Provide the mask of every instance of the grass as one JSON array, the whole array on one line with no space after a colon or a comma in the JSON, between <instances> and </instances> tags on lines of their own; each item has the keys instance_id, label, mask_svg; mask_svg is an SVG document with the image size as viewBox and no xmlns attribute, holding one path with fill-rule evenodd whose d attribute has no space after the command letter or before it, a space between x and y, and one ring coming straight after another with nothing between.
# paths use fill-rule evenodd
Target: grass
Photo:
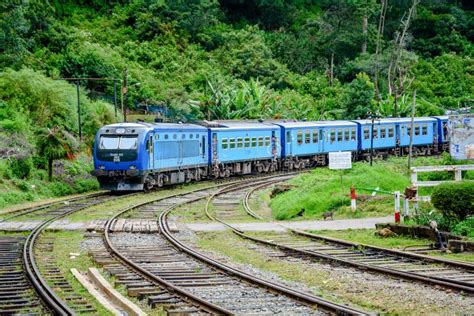
<instances>
[{"instance_id":1,"label":"grass","mask_svg":"<svg viewBox=\"0 0 474 316\"><path fill-rule=\"evenodd\" d=\"M402 250L408 246L413 246L428 245L433 243L433 240L422 238L413 238L406 236L382 237L375 235L376 229L349 229L347 230L331 230L309 231L312 233L330 237L346 240L353 242L382 247ZM465 253L442 253L434 251L427 254L443 258L469 262L474 262L474 253L467 252Z\"/></svg>"},{"instance_id":2,"label":"grass","mask_svg":"<svg viewBox=\"0 0 474 316\"><path fill-rule=\"evenodd\" d=\"M149 201L152 201L179 193L184 193L188 191L212 186L212 183L206 182L200 182L198 183L193 183L163 188L158 190L127 197L119 197L98 205L93 206L78 212L74 213L66 218L71 222L79 222L90 221L100 219L105 219L109 218L121 210L130 206Z\"/></svg>"},{"instance_id":3,"label":"grass","mask_svg":"<svg viewBox=\"0 0 474 316\"><path fill-rule=\"evenodd\" d=\"M371 245L388 248L397 249L402 249L407 246L426 245L433 243L433 241L428 239L420 238L413 238L405 236L385 237L381 237L376 235L376 229L350 229L346 230L329 230L309 231L316 234L347 240L353 242Z\"/></svg>"},{"instance_id":4,"label":"grass","mask_svg":"<svg viewBox=\"0 0 474 316\"><path fill-rule=\"evenodd\" d=\"M55 238L54 243L53 254L55 258L55 263L61 272L73 289L75 293L81 296L94 306L97 310L97 314L102 315L114 315L104 308L81 284L74 276L70 270L71 268L75 268L82 272L86 271L90 267L94 267L94 264L90 257L83 253L80 249L80 243L83 238L81 232L62 231L60 232L47 232L42 235L42 237L50 237ZM64 300L68 293L60 291L55 292ZM80 253L80 255L73 259L70 258L70 252L75 253ZM40 259L40 269L42 265Z\"/></svg>"},{"instance_id":5,"label":"grass","mask_svg":"<svg viewBox=\"0 0 474 316\"><path fill-rule=\"evenodd\" d=\"M296 177L288 182L296 187L275 197L270 201L273 217L279 220L300 219L320 219L323 212L333 211L336 218L353 218L383 216L393 213L393 196L377 193L377 199L358 202L359 213L353 213L350 209L350 187L356 187L357 194L369 195L371 191L365 191L360 188L373 189L378 188L387 192L402 191L410 184L410 177L407 167L407 157L392 157L387 160L375 161L372 167L366 162L361 161L353 164L353 168L349 170L330 170L326 168L316 168L309 173ZM414 159L413 166L446 164L452 162L445 156L440 157L421 157ZM431 188L420 188L420 195L430 194ZM436 178L436 173L423 175L431 179ZM299 217L296 215L304 208L303 216Z\"/></svg>"}]
</instances>

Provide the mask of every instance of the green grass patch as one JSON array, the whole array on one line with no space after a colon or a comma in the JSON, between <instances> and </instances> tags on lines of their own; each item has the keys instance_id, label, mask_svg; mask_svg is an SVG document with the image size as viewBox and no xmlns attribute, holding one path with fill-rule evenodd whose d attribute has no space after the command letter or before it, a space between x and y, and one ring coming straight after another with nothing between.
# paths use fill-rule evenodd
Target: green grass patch
<instances>
[{"instance_id":1,"label":"green grass patch","mask_svg":"<svg viewBox=\"0 0 474 316\"><path fill-rule=\"evenodd\" d=\"M310 231L311 233L346 240L357 243L376 246L393 249L404 250L405 247L427 245L434 243L432 240L423 238L412 238L407 236L381 237L375 234L376 230L374 229L349 229L347 230L328 230ZM474 253L469 252L463 253L442 253L435 251L428 253L428 255L435 256L443 258L469 262L474 262Z\"/></svg>"},{"instance_id":2,"label":"green grass patch","mask_svg":"<svg viewBox=\"0 0 474 316\"><path fill-rule=\"evenodd\" d=\"M413 238L405 236L383 237L378 236L375 229L349 229L345 230L329 230L309 231L312 233L340 239L347 240L352 242L388 248L398 249L402 249L407 246L426 245L433 243L431 240L422 238Z\"/></svg>"},{"instance_id":3,"label":"green grass patch","mask_svg":"<svg viewBox=\"0 0 474 316\"><path fill-rule=\"evenodd\" d=\"M297 219L320 219L323 212L331 211L335 212L335 218L353 218L382 216L392 214L394 206L393 196L389 194L378 193L374 199L369 198L358 202L358 212L353 213L350 209L350 187L356 187L357 195L371 195L371 189L379 188L379 190L390 192L399 191L403 192L410 183L410 175L408 171L406 157L392 157L387 160L374 161L372 168L366 161L354 162L352 169L343 171L326 168L317 168L308 173L294 178L288 181L296 187L271 199L270 205L274 218L280 220ZM445 157L421 157L414 159L413 166L446 164L452 162ZM420 195L429 195L432 188L420 188ZM302 216L297 215L303 208L304 212ZM435 175L426 174L425 176L433 178Z\"/></svg>"}]
</instances>

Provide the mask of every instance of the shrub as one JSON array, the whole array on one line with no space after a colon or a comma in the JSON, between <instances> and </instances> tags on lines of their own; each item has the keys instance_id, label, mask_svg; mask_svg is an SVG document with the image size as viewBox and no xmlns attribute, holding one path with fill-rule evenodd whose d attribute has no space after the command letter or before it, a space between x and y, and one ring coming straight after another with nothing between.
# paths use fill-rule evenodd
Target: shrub
<instances>
[{"instance_id":1,"label":"shrub","mask_svg":"<svg viewBox=\"0 0 474 316\"><path fill-rule=\"evenodd\" d=\"M452 232L459 235L466 236L473 238L474 238L474 217L469 217L463 221L459 222L453 229Z\"/></svg>"},{"instance_id":2,"label":"shrub","mask_svg":"<svg viewBox=\"0 0 474 316\"><path fill-rule=\"evenodd\" d=\"M29 178L33 169L33 163L31 158L26 158L22 159L17 159L10 161L9 166L10 169L13 176L20 179L24 179Z\"/></svg>"},{"instance_id":3,"label":"shrub","mask_svg":"<svg viewBox=\"0 0 474 316\"><path fill-rule=\"evenodd\" d=\"M435 188L431 197L433 206L442 212L445 217L463 220L468 216L474 215L474 183L466 182L460 183L444 183Z\"/></svg>"}]
</instances>

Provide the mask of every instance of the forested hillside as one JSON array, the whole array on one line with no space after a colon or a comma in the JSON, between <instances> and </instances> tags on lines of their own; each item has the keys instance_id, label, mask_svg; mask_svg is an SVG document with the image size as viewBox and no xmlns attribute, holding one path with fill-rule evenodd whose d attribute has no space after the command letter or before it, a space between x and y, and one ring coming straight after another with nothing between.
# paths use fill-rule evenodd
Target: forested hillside
<instances>
[{"instance_id":1,"label":"forested hillside","mask_svg":"<svg viewBox=\"0 0 474 316\"><path fill-rule=\"evenodd\" d=\"M48 162L69 156L88 148L98 126L115 120L111 100L113 93L113 81L80 80L84 141L80 144L77 133L76 88L73 84L56 79L67 77L124 79L124 72L128 73L125 106L132 109L141 104L160 105L170 120L190 121L200 119L277 118L291 118L312 120L367 117L371 112L383 116L403 116L410 113L413 89L417 89L417 115L443 114L445 110L471 106L474 99L473 56L474 20L472 1L366 0L317 1L307 0L281 1L260 0L182 1L45 0L41 1L1 1L0 29L0 156L4 172L9 164L21 164L15 177L28 178L30 173L19 171L47 167Z\"/></svg>"}]
</instances>

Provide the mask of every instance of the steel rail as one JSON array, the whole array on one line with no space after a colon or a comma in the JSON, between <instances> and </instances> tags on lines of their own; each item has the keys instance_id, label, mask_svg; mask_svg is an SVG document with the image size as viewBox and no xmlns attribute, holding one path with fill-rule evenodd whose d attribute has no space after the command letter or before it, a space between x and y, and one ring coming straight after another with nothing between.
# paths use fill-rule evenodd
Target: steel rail
<instances>
[{"instance_id":1,"label":"steel rail","mask_svg":"<svg viewBox=\"0 0 474 316\"><path fill-rule=\"evenodd\" d=\"M48 219L44 221L39 225L33 229L27 238L23 248L23 262L26 272L28 278L32 284L35 290L49 309L56 315L75 315L75 313L51 288L41 274L35 259L34 252L34 247L38 237L40 234L48 225L57 220L76 212L87 208L93 205L84 205ZM84 199L89 199L104 195L106 195L103 193L95 195L87 195ZM75 201L83 199L85 197L74 198Z\"/></svg>"},{"instance_id":2,"label":"steel rail","mask_svg":"<svg viewBox=\"0 0 474 316\"><path fill-rule=\"evenodd\" d=\"M369 264L360 263L331 256L314 250L310 251L296 248L276 243L245 235L242 231L234 229L234 233L244 238L260 243L286 250L295 253L299 253L354 267L393 275L404 278L442 286L470 293L474 293L474 288L472 283L432 276L425 276L420 274L389 268L380 267ZM431 263L438 263L457 268L461 268L472 271L474 270L474 265L468 263L438 258L391 249L346 241L339 239L313 234L300 230L291 228L278 222L271 221L283 227L294 234L320 240L327 242L357 249L361 248L403 257L407 257L416 259ZM263 220L264 218L253 211L249 204L249 198L255 191L270 184L265 183L249 190L245 196L243 204L245 209L250 216Z\"/></svg>"},{"instance_id":3,"label":"steel rail","mask_svg":"<svg viewBox=\"0 0 474 316\"><path fill-rule=\"evenodd\" d=\"M110 235L112 225L116 220L117 218L134 209L153 203L171 198L182 196L194 193L211 189L217 187L230 185L226 183L181 193L175 194L150 201L142 202L126 208L113 216L105 223L104 230L104 241L107 248L122 263L138 273L146 279L151 281L164 287L169 291L176 294L185 300L190 301L194 304L203 307L207 311L214 314L234 315L231 311L204 300L197 296L173 284L141 267L131 260L129 259L116 248L113 245ZM205 197L199 197L188 202L190 203L199 200ZM171 208L175 208L175 206L171 206L168 210Z\"/></svg>"},{"instance_id":4,"label":"steel rail","mask_svg":"<svg viewBox=\"0 0 474 316\"><path fill-rule=\"evenodd\" d=\"M334 303L313 295L262 279L219 262L200 253L184 244L172 235L167 224L167 217L170 211L166 211L161 214L159 220L160 227L166 238L177 247L196 258L216 267L226 273L235 275L250 282L280 293L310 305L318 305L327 310L338 314L357 315L363 315L367 314L366 312L340 304ZM244 233L231 225L221 220L216 218L209 213L209 208L210 202L215 196L250 186L255 185L255 183L239 186L237 185L230 188L226 188L211 195L208 199L205 208L206 215L210 218L218 221L229 227L234 231L242 234ZM259 185L267 185L279 180L271 180L264 183L259 183Z\"/></svg>"},{"instance_id":5,"label":"steel rail","mask_svg":"<svg viewBox=\"0 0 474 316\"><path fill-rule=\"evenodd\" d=\"M85 195L76 196L58 201L51 202L47 203L37 206L28 207L19 209L2 214L5 215L11 215L0 219L0 223L18 217L35 212L46 209L50 207L62 204L66 202L72 202L86 198L91 198L101 196L108 194L107 192L95 192L97 193L83 194Z\"/></svg>"}]
</instances>

